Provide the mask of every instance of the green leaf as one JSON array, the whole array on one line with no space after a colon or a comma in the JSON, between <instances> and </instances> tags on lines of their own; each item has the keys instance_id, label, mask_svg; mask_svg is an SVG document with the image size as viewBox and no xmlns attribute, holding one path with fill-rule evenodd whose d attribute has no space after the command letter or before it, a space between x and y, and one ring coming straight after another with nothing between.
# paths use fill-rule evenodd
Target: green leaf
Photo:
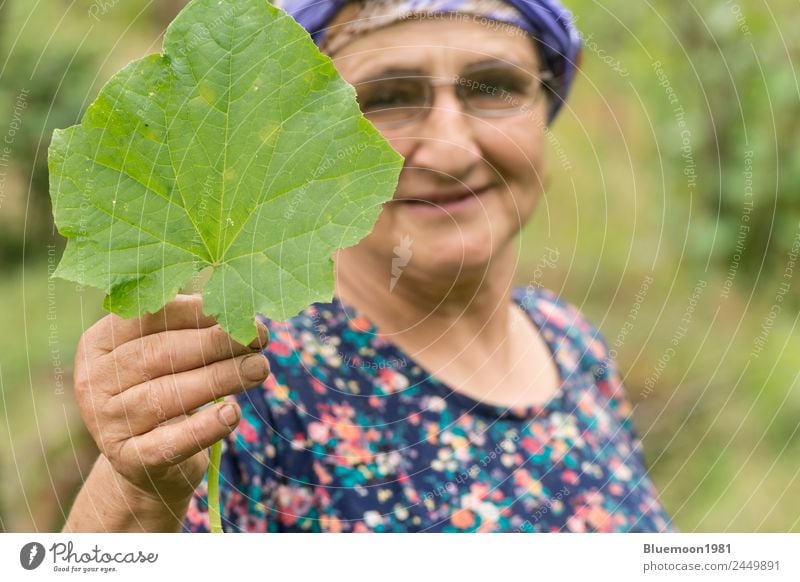
<instances>
[{"instance_id":1,"label":"green leaf","mask_svg":"<svg viewBox=\"0 0 800 582\"><path fill-rule=\"evenodd\" d=\"M334 288L332 253L356 243L370 232L384 202L393 196L403 159L359 112L354 89L339 76L330 59L319 52L307 32L286 13L265 0L194 0L180 13L165 33L164 52L131 62L106 84L78 126L55 131L49 150L50 190L57 228L69 241L55 276L105 290L105 308L127 318L158 310L204 269L213 271L203 287L204 306L237 341L246 344L257 336L253 318L257 312L278 320L290 317L313 302L331 300Z\"/></svg>"}]
</instances>

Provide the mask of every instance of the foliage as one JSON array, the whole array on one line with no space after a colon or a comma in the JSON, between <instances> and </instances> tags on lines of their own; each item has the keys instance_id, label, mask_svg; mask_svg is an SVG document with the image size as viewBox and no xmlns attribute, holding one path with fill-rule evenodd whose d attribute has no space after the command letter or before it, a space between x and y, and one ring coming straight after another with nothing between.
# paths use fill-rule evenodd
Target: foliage
<instances>
[{"instance_id":1,"label":"foliage","mask_svg":"<svg viewBox=\"0 0 800 582\"><path fill-rule=\"evenodd\" d=\"M203 288L204 307L237 340L245 344L255 338L255 312L283 320L316 301L329 300L333 293L332 252L354 244L370 231L383 202L392 197L403 160L360 113L353 88L341 79L329 59L318 52L305 31L284 12L260 0L236 0L221 10L215 0L195 0L172 22L165 36L164 53L132 62L108 82L79 125L53 134L49 157L56 224L69 243L55 275L106 290L106 308L127 318L158 310L207 266L213 270Z\"/></svg>"}]
</instances>

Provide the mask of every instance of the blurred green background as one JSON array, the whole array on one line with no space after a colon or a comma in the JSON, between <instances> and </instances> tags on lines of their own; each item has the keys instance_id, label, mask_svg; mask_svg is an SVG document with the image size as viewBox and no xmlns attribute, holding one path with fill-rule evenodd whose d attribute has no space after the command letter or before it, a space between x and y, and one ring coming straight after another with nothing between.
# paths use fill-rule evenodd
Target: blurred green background
<instances>
[{"instance_id":1,"label":"blurred green background","mask_svg":"<svg viewBox=\"0 0 800 582\"><path fill-rule=\"evenodd\" d=\"M702 1L696 3L569 0L585 42L582 69L567 107L549 132L550 184L537 216L521 237L520 284L547 286L580 307L603 332L619 363L651 473L668 512L682 531L800 531L800 334L796 333L800 306L800 265L795 264L800 243L800 84L794 63L800 56L800 14L795 0ZM97 452L83 428L72 397L71 368L78 336L102 315L102 293L48 278L63 250L63 241L53 230L47 188L46 153L52 129L76 124L105 81L129 61L160 50L161 34L185 1L0 0L0 302L4 332L0 336L0 531L51 531L60 529L80 483L89 470Z\"/></svg>"}]
</instances>

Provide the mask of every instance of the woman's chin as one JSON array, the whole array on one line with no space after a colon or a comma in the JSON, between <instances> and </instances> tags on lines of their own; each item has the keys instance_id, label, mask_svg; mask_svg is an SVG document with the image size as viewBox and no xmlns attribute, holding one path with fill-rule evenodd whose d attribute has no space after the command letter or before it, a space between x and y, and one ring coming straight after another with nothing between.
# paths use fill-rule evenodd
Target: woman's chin
<instances>
[{"instance_id":1,"label":"woman's chin","mask_svg":"<svg viewBox=\"0 0 800 582\"><path fill-rule=\"evenodd\" d=\"M487 269L492 257L491 248L486 246L478 247L469 247L462 245L452 247L440 245L431 247L429 251L421 252L411 258L417 269L429 273L432 278L444 279L451 281L469 274L482 274Z\"/></svg>"}]
</instances>

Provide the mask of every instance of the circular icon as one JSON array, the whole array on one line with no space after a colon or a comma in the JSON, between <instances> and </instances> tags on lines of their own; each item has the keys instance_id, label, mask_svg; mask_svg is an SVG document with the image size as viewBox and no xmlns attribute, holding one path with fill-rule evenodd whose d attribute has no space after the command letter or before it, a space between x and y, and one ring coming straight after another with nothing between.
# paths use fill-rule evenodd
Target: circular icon
<instances>
[{"instance_id":1,"label":"circular icon","mask_svg":"<svg viewBox=\"0 0 800 582\"><path fill-rule=\"evenodd\" d=\"M45 549L42 544L35 542L30 542L23 546L20 552L20 562L23 568L27 570L32 570L41 565L45 557Z\"/></svg>"}]
</instances>

